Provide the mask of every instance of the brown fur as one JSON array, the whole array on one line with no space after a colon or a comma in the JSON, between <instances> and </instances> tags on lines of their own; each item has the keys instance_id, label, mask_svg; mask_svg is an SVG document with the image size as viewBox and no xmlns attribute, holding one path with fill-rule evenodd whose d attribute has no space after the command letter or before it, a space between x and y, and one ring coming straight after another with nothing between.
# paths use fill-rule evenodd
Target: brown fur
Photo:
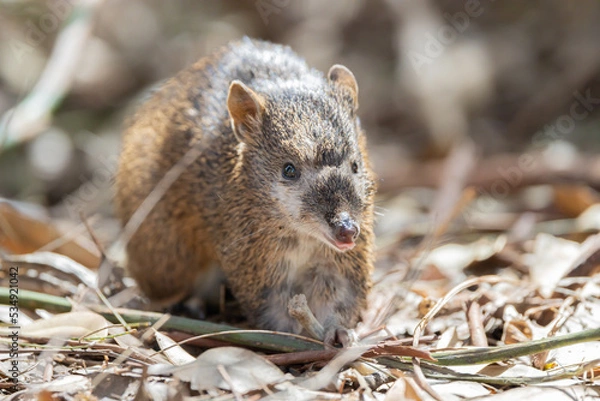
<instances>
[{"instance_id":1,"label":"brown fur","mask_svg":"<svg viewBox=\"0 0 600 401\"><path fill-rule=\"evenodd\" d=\"M123 137L123 148L117 178L116 210L124 224L168 170L193 146L199 146L202 155L175 182L140 227L128 245L128 268L144 293L161 304L172 304L198 290L212 265L220 265L233 292L252 324L269 329L300 332L301 328L287 313L287 302L296 293L305 293L316 318L328 328L354 327L366 302L372 266L374 182L367 157L365 138L356 115L358 88L353 76L345 67L333 66L327 77L310 68L287 47L246 39L228 46L184 70L164 84L134 115ZM342 218L361 227L353 249L342 252L326 241L333 229L343 223ZM291 162L301 174L293 181L282 176L282 167Z\"/></svg>"}]
</instances>

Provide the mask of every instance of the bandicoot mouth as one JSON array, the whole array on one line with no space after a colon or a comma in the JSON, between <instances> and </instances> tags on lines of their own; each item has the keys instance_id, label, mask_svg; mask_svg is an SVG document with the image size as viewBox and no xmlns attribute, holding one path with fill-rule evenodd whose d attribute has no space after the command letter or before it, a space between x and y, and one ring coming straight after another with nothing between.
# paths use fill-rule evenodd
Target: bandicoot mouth
<instances>
[{"instance_id":1,"label":"bandicoot mouth","mask_svg":"<svg viewBox=\"0 0 600 401\"><path fill-rule=\"evenodd\" d=\"M345 252L350 250L354 248L356 244L354 241L350 242L344 242L333 239L328 236L324 237L326 238L325 242L333 248L338 251Z\"/></svg>"},{"instance_id":2,"label":"bandicoot mouth","mask_svg":"<svg viewBox=\"0 0 600 401\"><path fill-rule=\"evenodd\" d=\"M347 251L353 249L355 246L355 242L347 242L333 241L334 246L338 249L342 251Z\"/></svg>"},{"instance_id":3,"label":"bandicoot mouth","mask_svg":"<svg viewBox=\"0 0 600 401\"><path fill-rule=\"evenodd\" d=\"M324 230L320 230L320 239L329 246L339 252L345 252L351 250L356 246L356 242L352 239L348 238L348 241L342 241L334 237L331 233Z\"/></svg>"}]
</instances>

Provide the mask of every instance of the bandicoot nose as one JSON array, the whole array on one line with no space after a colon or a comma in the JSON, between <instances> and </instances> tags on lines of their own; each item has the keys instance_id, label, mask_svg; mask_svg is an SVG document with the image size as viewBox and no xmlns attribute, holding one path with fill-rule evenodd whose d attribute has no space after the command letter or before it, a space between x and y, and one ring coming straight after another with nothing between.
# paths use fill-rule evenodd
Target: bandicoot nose
<instances>
[{"instance_id":1,"label":"bandicoot nose","mask_svg":"<svg viewBox=\"0 0 600 401\"><path fill-rule=\"evenodd\" d=\"M353 220L347 219L348 220L343 220L337 223L335 226L334 232L336 240L341 243L349 244L353 243L358 236L360 230L358 226Z\"/></svg>"}]
</instances>

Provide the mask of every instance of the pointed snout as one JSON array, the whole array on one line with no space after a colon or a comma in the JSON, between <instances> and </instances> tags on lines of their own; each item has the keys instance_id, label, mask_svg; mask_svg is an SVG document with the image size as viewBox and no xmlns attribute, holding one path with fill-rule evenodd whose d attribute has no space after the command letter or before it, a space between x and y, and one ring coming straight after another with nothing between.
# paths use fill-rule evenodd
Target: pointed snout
<instances>
[{"instance_id":1,"label":"pointed snout","mask_svg":"<svg viewBox=\"0 0 600 401\"><path fill-rule=\"evenodd\" d=\"M350 176L345 175L336 168L324 169L306 194L302 195L306 213L317 217L319 226L318 237L337 251L343 252L353 249L360 234L360 226L363 215L364 205L359 187Z\"/></svg>"},{"instance_id":2,"label":"pointed snout","mask_svg":"<svg viewBox=\"0 0 600 401\"><path fill-rule=\"evenodd\" d=\"M333 232L335 240L335 245L338 249L343 251L351 249L355 246L355 242L358 237L360 233L360 229L358 224L353 220L345 215L344 218L335 223L333 228Z\"/></svg>"},{"instance_id":3,"label":"pointed snout","mask_svg":"<svg viewBox=\"0 0 600 401\"><path fill-rule=\"evenodd\" d=\"M335 227L335 237L337 241L344 243L353 243L358 236L360 228L351 220L345 220L338 223Z\"/></svg>"}]
</instances>

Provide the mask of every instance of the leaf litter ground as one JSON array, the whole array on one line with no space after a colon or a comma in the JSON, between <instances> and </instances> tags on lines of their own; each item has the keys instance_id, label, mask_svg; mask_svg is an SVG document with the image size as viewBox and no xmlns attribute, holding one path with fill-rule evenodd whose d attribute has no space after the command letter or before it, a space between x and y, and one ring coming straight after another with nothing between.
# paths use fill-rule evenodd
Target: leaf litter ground
<instances>
[{"instance_id":1,"label":"leaf litter ground","mask_svg":"<svg viewBox=\"0 0 600 401\"><path fill-rule=\"evenodd\" d=\"M9 200L0 200L0 315L4 324L0 331L0 390L7 399L65 400L290 399L452 400L457 399L590 399L600 396L595 380L600 364L600 239L600 195L588 184L538 183L495 197L468 185L468 176L477 162L467 146L450 155L443 166L438 190L415 187L398 192L382 191L376 207L379 213L376 270L369 305L348 349L324 347L319 341L305 337L256 330L246 327L233 302L224 296L220 311L205 321L148 312L134 285L112 261L115 251L110 249L111 261L106 259L104 228L115 223L104 217L88 219L81 223L51 221L43 209ZM11 267L18 267L18 336L14 338L11 319ZM18 379L13 381L11 367L17 359Z\"/></svg>"}]
</instances>

